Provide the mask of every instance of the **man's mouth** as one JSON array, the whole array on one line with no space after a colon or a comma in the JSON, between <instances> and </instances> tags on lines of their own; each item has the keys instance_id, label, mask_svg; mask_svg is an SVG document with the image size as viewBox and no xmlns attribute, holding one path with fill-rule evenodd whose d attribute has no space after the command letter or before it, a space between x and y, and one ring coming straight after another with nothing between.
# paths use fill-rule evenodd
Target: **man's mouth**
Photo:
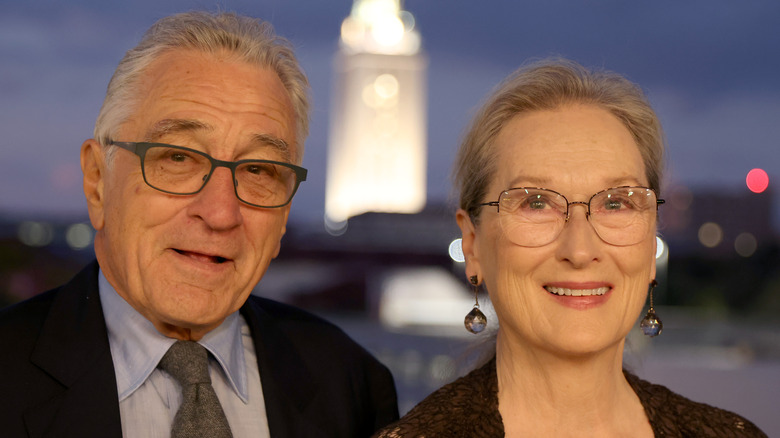
<instances>
[{"instance_id":1,"label":"man's mouth","mask_svg":"<svg viewBox=\"0 0 780 438\"><path fill-rule=\"evenodd\" d=\"M549 292L556 295L565 296L596 296L603 295L609 291L610 287L602 287L590 289L572 289L559 287L549 286L543 287Z\"/></svg>"},{"instance_id":2,"label":"man's mouth","mask_svg":"<svg viewBox=\"0 0 780 438\"><path fill-rule=\"evenodd\" d=\"M217 256L188 251L176 249L173 250L182 255L196 259L200 261L213 263L218 264L223 263L229 259L219 256Z\"/></svg>"}]
</instances>

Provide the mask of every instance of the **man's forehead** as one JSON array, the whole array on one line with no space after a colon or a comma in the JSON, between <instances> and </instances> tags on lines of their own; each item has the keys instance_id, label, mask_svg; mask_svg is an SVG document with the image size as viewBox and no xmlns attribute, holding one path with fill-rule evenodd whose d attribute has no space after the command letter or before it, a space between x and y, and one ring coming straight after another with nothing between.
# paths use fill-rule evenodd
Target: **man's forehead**
<instances>
[{"instance_id":1,"label":"man's forehead","mask_svg":"<svg viewBox=\"0 0 780 438\"><path fill-rule=\"evenodd\" d=\"M199 120L189 119L164 119L152 124L144 136L144 141L151 142L156 142L167 135L178 134L183 134L203 132L209 133L215 131L215 127L208 123ZM291 147L285 140L269 133L257 133L251 135L248 140L249 146L260 147L269 147L280 153L285 160L291 161Z\"/></svg>"},{"instance_id":2,"label":"man's forehead","mask_svg":"<svg viewBox=\"0 0 780 438\"><path fill-rule=\"evenodd\" d=\"M228 51L213 53L190 49L172 49L162 53L147 66L140 79L145 84L141 87L142 103L136 113L138 117L131 117L139 123L136 133L148 142L166 142L161 139L169 135L195 135L218 131L223 127L218 119L198 116L198 107L228 108L236 96L246 96L250 104L259 105L258 109L247 110L245 105L238 101L239 106L235 111L250 113L256 111L261 118L250 130L243 134L241 143L275 149L286 161L298 161L296 137L297 120L288 91L277 74L272 68L246 61ZM270 126L263 118L275 121ZM220 98L226 98L228 102L220 102ZM195 108L194 112L189 110L190 105ZM221 92L222 87L227 87L225 92Z\"/></svg>"}]
</instances>

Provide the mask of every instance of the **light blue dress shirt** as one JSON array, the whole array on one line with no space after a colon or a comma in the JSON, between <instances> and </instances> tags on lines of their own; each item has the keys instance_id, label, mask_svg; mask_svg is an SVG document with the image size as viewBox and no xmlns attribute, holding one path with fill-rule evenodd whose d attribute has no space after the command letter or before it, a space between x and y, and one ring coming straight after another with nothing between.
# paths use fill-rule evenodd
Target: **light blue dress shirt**
<instances>
[{"instance_id":1,"label":"light blue dress shirt","mask_svg":"<svg viewBox=\"0 0 780 438\"><path fill-rule=\"evenodd\" d=\"M116 293L101 271L99 275L99 293L108 331L109 341L116 377L123 436L127 438L168 438L174 417L181 403L181 387L172 377L156 368L165 353L176 340L164 336L145 318ZM213 385L227 418L235 438L248 437L270 437L269 433L264 401L255 351L248 325L240 313L236 312L227 317L221 325L207 334L198 342L210 352L209 370Z\"/></svg>"}]
</instances>

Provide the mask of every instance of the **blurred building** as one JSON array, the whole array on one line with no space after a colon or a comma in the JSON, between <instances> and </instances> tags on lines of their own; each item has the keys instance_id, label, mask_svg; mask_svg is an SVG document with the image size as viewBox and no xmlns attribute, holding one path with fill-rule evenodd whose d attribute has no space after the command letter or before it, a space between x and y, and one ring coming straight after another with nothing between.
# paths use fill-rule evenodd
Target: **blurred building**
<instances>
[{"instance_id":1,"label":"blurred building","mask_svg":"<svg viewBox=\"0 0 780 438\"><path fill-rule=\"evenodd\" d=\"M773 194L771 189L758 194L745 190L705 189L693 191L685 187L678 186L670 189L667 199L667 204L661 207L661 217L660 232L669 243L672 250L685 254L699 254L717 257L726 257L733 256L750 257L760 248L777 244L780 237L780 231L773 228L772 214L773 208Z\"/></svg>"},{"instance_id":2,"label":"blurred building","mask_svg":"<svg viewBox=\"0 0 780 438\"><path fill-rule=\"evenodd\" d=\"M399 0L355 0L350 16L344 20L341 28L340 49L334 58L335 82L332 104L328 154L325 208L326 226L334 233L343 232L348 218L367 212L414 213L421 211L426 201L426 59L420 52L420 34L416 31L413 15L401 9Z\"/></svg>"}]
</instances>

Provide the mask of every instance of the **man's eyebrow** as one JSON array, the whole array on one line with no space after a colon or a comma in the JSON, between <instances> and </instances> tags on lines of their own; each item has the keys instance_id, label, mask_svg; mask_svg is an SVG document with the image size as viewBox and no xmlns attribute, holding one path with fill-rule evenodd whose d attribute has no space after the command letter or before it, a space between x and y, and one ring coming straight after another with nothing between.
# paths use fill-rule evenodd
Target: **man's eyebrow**
<instances>
[{"instance_id":1,"label":"man's eyebrow","mask_svg":"<svg viewBox=\"0 0 780 438\"><path fill-rule=\"evenodd\" d=\"M212 131L214 128L210 125L197 120L187 119L164 119L159 121L147 130L144 141L153 142L168 134L183 132L200 131ZM286 141L270 134L256 134L252 136L252 143L261 146L269 146L281 154L282 158L287 161L291 161L290 146Z\"/></svg>"},{"instance_id":2,"label":"man's eyebrow","mask_svg":"<svg viewBox=\"0 0 780 438\"><path fill-rule=\"evenodd\" d=\"M148 142L153 142L158 140L165 135L173 133L182 132L202 130L214 130L211 126L200 121L188 119L164 119L159 121L147 130L144 140Z\"/></svg>"},{"instance_id":3,"label":"man's eyebrow","mask_svg":"<svg viewBox=\"0 0 780 438\"><path fill-rule=\"evenodd\" d=\"M282 139L269 134L255 134L253 137L254 143L259 143L263 145L270 146L281 154L284 160L289 161L291 160L290 152L290 148L287 142Z\"/></svg>"}]
</instances>

